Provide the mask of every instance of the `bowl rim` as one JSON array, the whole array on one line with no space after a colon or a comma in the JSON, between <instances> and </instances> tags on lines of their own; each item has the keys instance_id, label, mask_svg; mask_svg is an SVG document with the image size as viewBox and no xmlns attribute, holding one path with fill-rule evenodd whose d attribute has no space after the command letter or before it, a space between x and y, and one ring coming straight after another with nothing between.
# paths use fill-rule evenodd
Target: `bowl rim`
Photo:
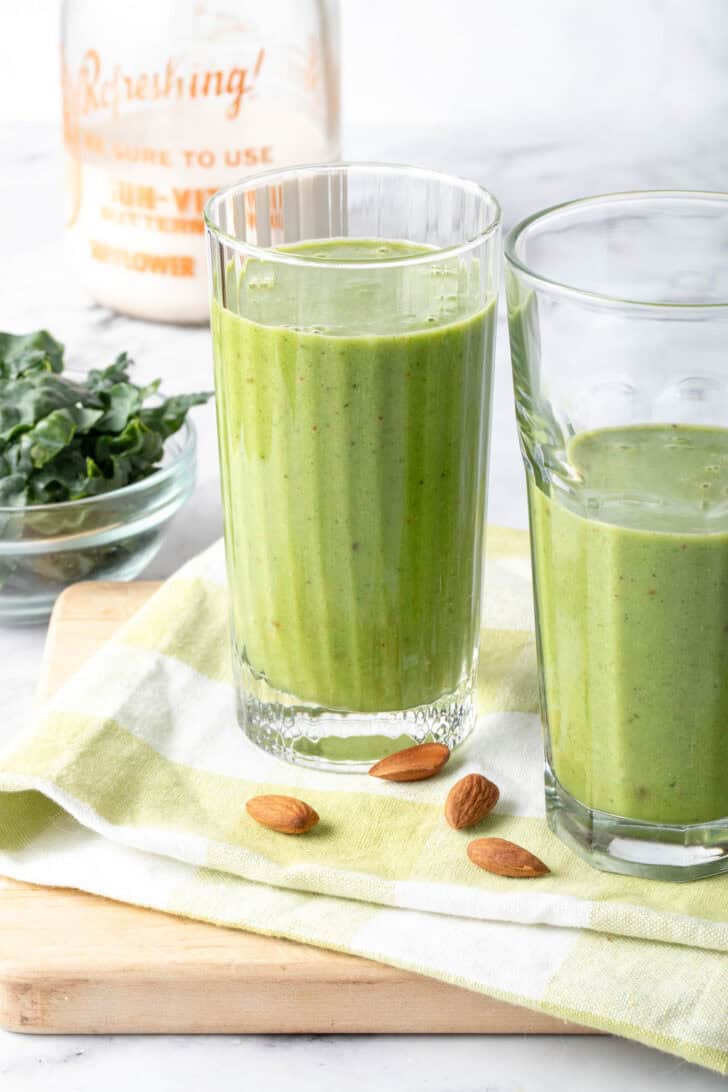
<instances>
[{"instance_id":1,"label":"bowl rim","mask_svg":"<svg viewBox=\"0 0 728 1092\"><path fill-rule=\"evenodd\" d=\"M99 494L74 500L35 505L15 506L0 505L0 515L21 518L26 515L77 509L86 506L90 507L121 497L125 498L161 483L178 473L179 469L195 457L197 442L197 430L188 416L177 431L169 436L165 442L165 456L167 452L167 445L176 440L179 444L179 450L172 454L169 464L160 468L147 476L125 486ZM73 369L64 369L68 374Z\"/></svg>"}]
</instances>

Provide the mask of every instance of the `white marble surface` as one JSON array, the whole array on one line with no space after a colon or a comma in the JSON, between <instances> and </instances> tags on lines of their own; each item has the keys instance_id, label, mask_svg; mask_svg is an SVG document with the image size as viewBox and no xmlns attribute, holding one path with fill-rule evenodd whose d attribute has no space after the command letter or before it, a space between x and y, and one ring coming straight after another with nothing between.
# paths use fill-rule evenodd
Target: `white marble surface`
<instances>
[{"instance_id":1,"label":"white marble surface","mask_svg":"<svg viewBox=\"0 0 728 1092\"><path fill-rule=\"evenodd\" d=\"M0 1086L9 1092L122 1092L135 1087L144 1092L213 1092L244 1088L248 1092L601 1092L725 1092L725 1079L637 1045L598 1037L577 1038L534 1036L391 1036L61 1037L43 1039L6 1035L0 1039Z\"/></svg>"},{"instance_id":2,"label":"white marble surface","mask_svg":"<svg viewBox=\"0 0 728 1092\"><path fill-rule=\"evenodd\" d=\"M294 1080L300 1092L325 1089L460 1092L548 1092L585 1086L593 1092L632 1089L696 1092L724 1086L721 1078L633 1044L610 1039L471 1037L226 1037L34 1038L0 1033L0 1088L22 1092L49 1087L60 1092L124 1088L143 1075L142 1087L181 1092L207 1086L288 1089ZM0 270L0 329L21 331L45 325L67 344L69 359L82 365L98 364L124 348L137 358L142 376L162 375L168 390L210 385L210 340L206 330L163 327L124 319L95 306L77 287L64 259L61 237L61 173L55 128L10 124L0 127L0 235L4 255ZM507 224L528 210L571 196L619 188L664 186L720 188L728 174L728 146L711 138L713 122L707 113L703 127L614 141L604 132L545 140L535 127L526 143L492 127L429 130L358 126L347 131L345 152L355 158L374 157L446 167L482 180L502 199ZM164 576L220 533L212 409L196 413L201 436L198 490L192 503L179 515L147 576ZM525 527L525 504L513 419L505 330L500 327L493 431L490 520ZM0 746L27 720L44 640L44 628L0 630L0 655L3 701L0 711ZM721 132L722 119L716 115L714 132Z\"/></svg>"}]
</instances>

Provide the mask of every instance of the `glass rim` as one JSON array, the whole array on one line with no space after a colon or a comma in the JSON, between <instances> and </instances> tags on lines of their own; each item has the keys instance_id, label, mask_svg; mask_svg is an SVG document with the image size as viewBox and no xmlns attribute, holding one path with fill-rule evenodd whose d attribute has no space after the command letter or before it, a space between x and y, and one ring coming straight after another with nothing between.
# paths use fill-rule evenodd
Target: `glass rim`
<instances>
[{"instance_id":1,"label":"glass rim","mask_svg":"<svg viewBox=\"0 0 728 1092\"><path fill-rule=\"evenodd\" d=\"M344 160L324 163L301 164L255 172L219 190L208 199L203 210L204 221L208 232L213 238L250 256L300 267L362 269L377 267L395 268L428 263L434 260L456 257L478 247L495 235L501 223L501 207L496 197L478 182L446 172L404 164L369 161ZM256 245L236 237L223 230L213 217L217 206L233 194L257 189L260 184L302 175L332 174L351 168L445 182L480 199L491 207L491 214L485 227L473 237L447 247L436 247L423 253L404 257L377 257L369 259L319 259L312 256L303 256L269 247Z\"/></svg>"},{"instance_id":2,"label":"glass rim","mask_svg":"<svg viewBox=\"0 0 728 1092\"><path fill-rule=\"evenodd\" d=\"M556 204L535 212L524 218L511 228L504 239L504 255L507 263L523 277L545 291L594 303L651 310L712 310L728 309L728 301L685 301L637 299L586 289L537 272L518 256L516 248L523 235L534 225L566 211L591 206L626 203L636 200L652 199L656 201L667 200L703 201L709 200L728 205L728 192L719 191L680 189L616 191L574 199Z\"/></svg>"}]
</instances>

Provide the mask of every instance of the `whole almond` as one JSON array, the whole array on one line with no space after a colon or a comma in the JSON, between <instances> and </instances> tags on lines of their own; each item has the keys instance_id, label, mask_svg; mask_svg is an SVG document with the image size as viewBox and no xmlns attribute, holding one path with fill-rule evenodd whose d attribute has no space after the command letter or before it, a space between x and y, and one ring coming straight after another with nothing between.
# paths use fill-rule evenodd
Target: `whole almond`
<instances>
[{"instance_id":1,"label":"whole almond","mask_svg":"<svg viewBox=\"0 0 728 1092\"><path fill-rule=\"evenodd\" d=\"M479 867L497 875L516 878L533 878L545 875L550 872L549 868L538 858L527 850L512 842L495 837L475 839L468 845L467 852L471 861Z\"/></svg>"},{"instance_id":2,"label":"whole almond","mask_svg":"<svg viewBox=\"0 0 728 1092\"><path fill-rule=\"evenodd\" d=\"M304 801L285 795L261 795L247 800L246 807L248 814L258 823L277 832L295 835L306 833L319 822L319 814Z\"/></svg>"},{"instance_id":3,"label":"whole almond","mask_svg":"<svg viewBox=\"0 0 728 1092\"><path fill-rule=\"evenodd\" d=\"M391 781L406 782L423 780L433 776L444 766L450 755L450 750L446 745L437 743L425 743L401 750L383 758L368 770L370 775Z\"/></svg>"},{"instance_id":4,"label":"whole almond","mask_svg":"<svg viewBox=\"0 0 728 1092\"><path fill-rule=\"evenodd\" d=\"M452 786L446 799L444 810L445 817L450 826L457 830L469 827L479 822L493 810L499 799L499 790L497 785L481 774L472 773L462 778Z\"/></svg>"}]
</instances>

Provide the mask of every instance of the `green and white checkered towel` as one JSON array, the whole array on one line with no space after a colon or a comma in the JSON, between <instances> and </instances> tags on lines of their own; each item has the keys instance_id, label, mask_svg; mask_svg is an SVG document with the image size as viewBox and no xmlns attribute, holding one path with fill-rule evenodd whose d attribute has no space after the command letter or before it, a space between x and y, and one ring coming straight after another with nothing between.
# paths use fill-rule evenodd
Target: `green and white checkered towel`
<instances>
[{"instance_id":1,"label":"green and white checkered towel","mask_svg":"<svg viewBox=\"0 0 728 1092\"><path fill-rule=\"evenodd\" d=\"M274 934L379 960L661 1048L724 1073L728 1069L728 877L683 885L650 882L592 871L550 834L544 821L541 732L539 727L527 536L523 532L489 529L479 726L437 779L417 784L393 784L358 775L340 776L288 766L250 746L235 725L227 635L227 609L222 546L214 547L179 571L42 709L33 727L0 759L0 873L34 882L72 887L221 924ZM454 832L444 821L442 807L449 785L469 771L483 771L501 787L501 802L487 821L487 833L518 841L547 861L553 873L537 881L516 883L472 867L464 850L474 831ZM326 820L312 835L292 840L265 830L246 817L244 800L261 791L303 796Z\"/></svg>"}]
</instances>

